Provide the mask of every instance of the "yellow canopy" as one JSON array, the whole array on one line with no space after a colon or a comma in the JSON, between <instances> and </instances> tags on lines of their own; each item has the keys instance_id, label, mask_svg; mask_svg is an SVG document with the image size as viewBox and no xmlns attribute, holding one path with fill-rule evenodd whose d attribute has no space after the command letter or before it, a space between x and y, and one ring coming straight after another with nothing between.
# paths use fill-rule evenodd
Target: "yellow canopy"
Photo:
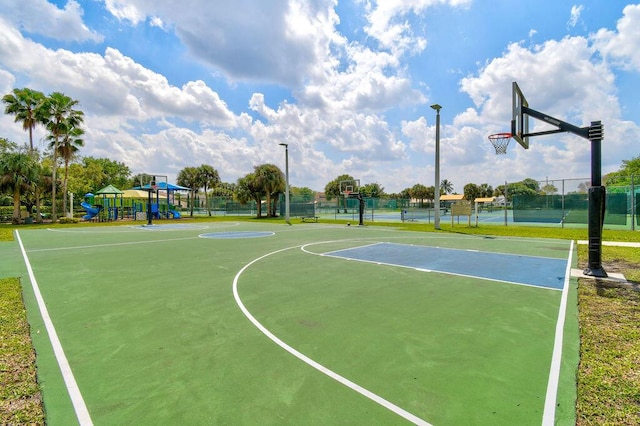
<instances>
[{"instance_id":1,"label":"yellow canopy","mask_svg":"<svg viewBox=\"0 0 640 426\"><path fill-rule=\"evenodd\" d=\"M464 199L464 194L448 194L446 195L441 195L440 197L440 201L458 201Z\"/></svg>"},{"instance_id":2,"label":"yellow canopy","mask_svg":"<svg viewBox=\"0 0 640 426\"><path fill-rule=\"evenodd\" d=\"M142 198L147 199L148 197L148 192L143 190L129 189L124 191L123 192L122 197L125 198Z\"/></svg>"}]
</instances>

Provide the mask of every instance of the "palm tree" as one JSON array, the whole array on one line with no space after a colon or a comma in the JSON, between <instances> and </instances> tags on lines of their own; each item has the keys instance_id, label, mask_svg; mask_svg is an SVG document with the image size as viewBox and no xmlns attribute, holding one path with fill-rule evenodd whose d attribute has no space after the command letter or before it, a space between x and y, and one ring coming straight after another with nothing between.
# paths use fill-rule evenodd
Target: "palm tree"
<instances>
[{"instance_id":1,"label":"palm tree","mask_svg":"<svg viewBox=\"0 0 640 426\"><path fill-rule=\"evenodd\" d=\"M50 190L50 176L47 176L47 172L51 172L46 166L46 162L42 162L39 150L36 147L30 154L36 166L36 173L37 177L33 183L33 186L27 191L22 193L21 198L22 201L30 215L33 215L33 209L35 206L35 218L36 222L41 223L43 222L43 216L41 213L41 206L43 194Z\"/></svg>"},{"instance_id":2,"label":"palm tree","mask_svg":"<svg viewBox=\"0 0 640 426\"><path fill-rule=\"evenodd\" d=\"M198 167L198 172L200 176L201 182L204 188L205 196L205 200L207 211L209 216L211 216L211 212L208 200L208 189L212 188L216 186L220 183L220 178L218 173L216 169L209 165L204 165L204 164Z\"/></svg>"},{"instance_id":3,"label":"palm tree","mask_svg":"<svg viewBox=\"0 0 640 426\"><path fill-rule=\"evenodd\" d=\"M33 152L33 130L39 122L38 111L45 99L44 93L27 88L20 89L16 88L11 93L4 96L2 100L5 105L5 114L15 115L15 122L22 122L23 129L29 132L29 152Z\"/></svg>"},{"instance_id":4,"label":"palm tree","mask_svg":"<svg viewBox=\"0 0 640 426\"><path fill-rule=\"evenodd\" d=\"M364 197L377 198L381 198L384 194L384 187L375 182L373 183L369 183L364 185L360 187L360 192Z\"/></svg>"},{"instance_id":5,"label":"palm tree","mask_svg":"<svg viewBox=\"0 0 640 426\"><path fill-rule=\"evenodd\" d=\"M195 196L198 191L202 185L200 175L196 167L186 167L179 172L177 176L177 184L181 186L187 187L191 189L190 216L193 217Z\"/></svg>"},{"instance_id":6,"label":"palm tree","mask_svg":"<svg viewBox=\"0 0 640 426\"><path fill-rule=\"evenodd\" d=\"M54 140L53 146L52 189L52 221L57 221L56 208L57 165L60 139L65 137L73 129L78 128L84 121L83 112L75 109L79 102L59 92L54 92L47 97L42 107L39 111L41 117Z\"/></svg>"},{"instance_id":7,"label":"palm tree","mask_svg":"<svg viewBox=\"0 0 640 426\"><path fill-rule=\"evenodd\" d=\"M11 152L5 154L0 157L0 189L12 192L13 198L13 209L12 224L18 224L21 222L20 207L20 197L22 192L31 189L38 178L37 171L37 163L31 154L23 151Z\"/></svg>"},{"instance_id":8,"label":"palm tree","mask_svg":"<svg viewBox=\"0 0 640 426\"><path fill-rule=\"evenodd\" d=\"M447 180L448 179L445 179L441 182L440 187L440 192L446 194L450 194L452 191L453 193L453 184L452 182Z\"/></svg>"},{"instance_id":9,"label":"palm tree","mask_svg":"<svg viewBox=\"0 0 640 426\"><path fill-rule=\"evenodd\" d=\"M38 163L37 171L38 173L38 180L35 182L34 193L36 208L36 221L41 224L43 220L43 216L41 213L41 202L44 197L48 196L52 188L52 178L51 159L45 159L45 161L39 161L39 156L34 158Z\"/></svg>"},{"instance_id":10,"label":"palm tree","mask_svg":"<svg viewBox=\"0 0 640 426\"><path fill-rule=\"evenodd\" d=\"M416 199L420 202L419 206L423 208L424 200L429 198L429 194L428 189L425 185L419 183L408 189L409 190L410 198Z\"/></svg>"},{"instance_id":11,"label":"palm tree","mask_svg":"<svg viewBox=\"0 0 640 426\"><path fill-rule=\"evenodd\" d=\"M245 176L238 179L236 189L237 198L241 204L245 204L252 199L256 202L257 218L261 218L261 202L264 189L255 173L250 173Z\"/></svg>"},{"instance_id":12,"label":"palm tree","mask_svg":"<svg viewBox=\"0 0 640 426\"><path fill-rule=\"evenodd\" d=\"M62 158L64 162L63 196L63 213L66 217L67 209L67 197L68 175L69 163L75 156L80 147L84 146L84 140L80 137L84 134L84 130L78 127L75 127L70 129L66 129L63 134L63 137L58 146L58 156ZM47 139L54 139L50 141L50 148L54 149L55 140L51 134Z\"/></svg>"},{"instance_id":13,"label":"palm tree","mask_svg":"<svg viewBox=\"0 0 640 426\"><path fill-rule=\"evenodd\" d=\"M493 189L489 184L485 183L484 183L480 185L479 189L480 191L481 197L491 197L493 194Z\"/></svg>"},{"instance_id":14,"label":"palm tree","mask_svg":"<svg viewBox=\"0 0 640 426\"><path fill-rule=\"evenodd\" d=\"M255 167L255 174L258 180L258 183L262 188L266 196L267 217L271 217L275 216L275 203L272 207L272 198L285 190L285 177L283 172L276 166L272 164L263 164Z\"/></svg>"}]
</instances>

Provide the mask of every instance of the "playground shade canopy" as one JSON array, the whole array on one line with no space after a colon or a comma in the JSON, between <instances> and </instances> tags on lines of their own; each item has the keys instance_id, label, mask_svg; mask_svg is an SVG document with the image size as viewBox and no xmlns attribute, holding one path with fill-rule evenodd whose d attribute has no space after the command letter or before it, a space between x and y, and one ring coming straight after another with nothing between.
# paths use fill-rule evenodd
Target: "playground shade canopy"
<instances>
[{"instance_id":1,"label":"playground shade canopy","mask_svg":"<svg viewBox=\"0 0 640 426\"><path fill-rule=\"evenodd\" d=\"M156 187L157 190L178 191L184 190L189 192L190 188L164 182L159 182ZM150 184L145 184L147 185L134 187L133 189L139 189L146 190L150 189Z\"/></svg>"},{"instance_id":2,"label":"playground shade canopy","mask_svg":"<svg viewBox=\"0 0 640 426\"><path fill-rule=\"evenodd\" d=\"M440 197L440 201L459 201L465 198L463 194L447 194L445 195L441 195Z\"/></svg>"},{"instance_id":3,"label":"playground shade canopy","mask_svg":"<svg viewBox=\"0 0 640 426\"><path fill-rule=\"evenodd\" d=\"M96 192L95 195L102 195L113 194L122 195L123 191L120 190L112 185L108 185Z\"/></svg>"},{"instance_id":4,"label":"playground shade canopy","mask_svg":"<svg viewBox=\"0 0 640 426\"><path fill-rule=\"evenodd\" d=\"M122 196L124 198L147 198L148 196L148 192L146 191L141 190L137 189L130 189L123 191Z\"/></svg>"}]
</instances>

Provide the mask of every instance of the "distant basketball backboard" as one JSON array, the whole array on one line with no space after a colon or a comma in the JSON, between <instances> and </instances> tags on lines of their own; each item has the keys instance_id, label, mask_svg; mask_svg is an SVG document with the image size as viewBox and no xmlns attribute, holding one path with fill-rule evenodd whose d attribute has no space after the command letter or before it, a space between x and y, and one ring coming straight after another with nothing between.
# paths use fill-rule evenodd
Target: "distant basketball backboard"
<instances>
[{"instance_id":1,"label":"distant basketball backboard","mask_svg":"<svg viewBox=\"0 0 640 426\"><path fill-rule=\"evenodd\" d=\"M512 137L525 149L529 149L529 115L524 113L523 107L528 107L528 103L517 83L513 81L512 86L512 115L511 128Z\"/></svg>"},{"instance_id":2,"label":"distant basketball backboard","mask_svg":"<svg viewBox=\"0 0 640 426\"><path fill-rule=\"evenodd\" d=\"M339 186L340 194L346 196L357 195L359 194L360 180L358 179L348 180L340 181Z\"/></svg>"},{"instance_id":3,"label":"distant basketball backboard","mask_svg":"<svg viewBox=\"0 0 640 426\"><path fill-rule=\"evenodd\" d=\"M158 190L158 189L167 188L168 178L166 175L148 174L144 173L139 176L140 189L154 192Z\"/></svg>"}]
</instances>

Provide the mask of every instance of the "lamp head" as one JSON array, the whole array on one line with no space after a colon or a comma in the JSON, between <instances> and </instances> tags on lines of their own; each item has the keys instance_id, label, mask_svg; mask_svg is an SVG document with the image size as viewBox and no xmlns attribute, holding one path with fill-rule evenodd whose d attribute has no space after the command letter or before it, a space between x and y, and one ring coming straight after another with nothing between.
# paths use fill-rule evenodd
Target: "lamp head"
<instances>
[{"instance_id":1,"label":"lamp head","mask_svg":"<svg viewBox=\"0 0 640 426\"><path fill-rule=\"evenodd\" d=\"M432 107L431 108L437 111L438 113L442 107L442 106L438 104L434 104L430 106Z\"/></svg>"},{"instance_id":2,"label":"lamp head","mask_svg":"<svg viewBox=\"0 0 640 426\"><path fill-rule=\"evenodd\" d=\"M279 143L279 145L286 147L288 147L288 144L284 143Z\"/></svg>"}]
</instances>

